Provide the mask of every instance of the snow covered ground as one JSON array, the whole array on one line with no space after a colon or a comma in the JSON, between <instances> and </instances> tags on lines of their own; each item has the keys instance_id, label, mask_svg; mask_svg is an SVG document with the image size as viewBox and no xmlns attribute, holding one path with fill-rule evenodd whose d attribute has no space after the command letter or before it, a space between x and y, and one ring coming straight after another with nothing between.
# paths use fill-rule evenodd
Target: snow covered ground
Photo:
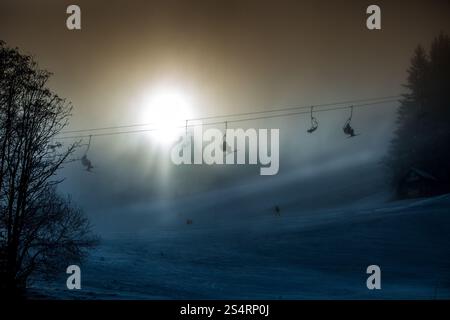
<instances>
[{"instance_id":1,"label":"snow covered ground","mask_svg":"<svg viewBox=\"0 0 450 320\"><path fill-rule=\"evenodd\" d=\"M35 282L33 291L35 296L70 299L435 299L450 298L450 194L434 198L392 202L372 200L375 196L340 208L303 210L294 206L283 209L279 217L270 211L243 216L239 219L223 219L213 223L199 218L190 225L183 223L167 223L136 233L123 233L106 236L82 266L82 291L68 291L65 287L65 275L50 283ZM373 264L381 266L382 290L368 290L366 286L366 267Z\"/></svg>"}]
</instances>

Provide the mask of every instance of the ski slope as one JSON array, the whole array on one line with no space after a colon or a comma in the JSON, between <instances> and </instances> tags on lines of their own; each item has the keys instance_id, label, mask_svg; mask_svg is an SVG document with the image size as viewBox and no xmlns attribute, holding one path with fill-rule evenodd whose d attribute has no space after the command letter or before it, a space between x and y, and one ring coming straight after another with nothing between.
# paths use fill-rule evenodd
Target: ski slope
<instances>
[{"instance_id":1,"label":"ski slope","mask_svg":"<svg viewBox=\"0 0 450 320\"><path fill-rule=\"evenodd\" d=\"M380 195L376 195L340 208L305 210L291 206L278 216L270 212L257 212L243 216L239 219L223 219L213 223L209 220L196 219L192 225L173 222L148 228L138 233L118 233L107 236L82 265L82 290L70 291L65 288L65 274L50 283L36 281L31 291L34 298L85 299L445 299L450 298L450 194L434 198L392 202L379 201ZM381 267L381 290L368 290L366 286L366 267L373 264Z\"/></svg>"}]
</instances>

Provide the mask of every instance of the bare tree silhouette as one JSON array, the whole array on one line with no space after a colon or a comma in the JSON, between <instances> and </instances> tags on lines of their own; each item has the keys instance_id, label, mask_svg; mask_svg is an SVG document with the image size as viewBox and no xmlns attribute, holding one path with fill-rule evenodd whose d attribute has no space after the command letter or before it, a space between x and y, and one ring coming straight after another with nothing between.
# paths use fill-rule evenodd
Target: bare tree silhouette
<instances>
[{"instance_id":1,"label":"bare tree silhouette","mask_svg":"<svg viewBox=\"0 0 450 320\"><path fill-rule=\"evenodd\" d=\"M47 82L52 74L40 69L32 57L20 53L17 48L8 48L4 42L0 42L0 285L2 292L10 296L21 291L25 288L30 275L41 273L48 277L53 276L58 268L81 259L86 252L86 248L93 245L96 239L91 233L89 224L81 210L73 206L69 198L64 198L57 194L56 187L62 180L55 175L79 145L78 141L66 147L59 143L55 143L55 138L68 123L72 108L70 104L47 88Z\"/></svg>"}]
</instances>

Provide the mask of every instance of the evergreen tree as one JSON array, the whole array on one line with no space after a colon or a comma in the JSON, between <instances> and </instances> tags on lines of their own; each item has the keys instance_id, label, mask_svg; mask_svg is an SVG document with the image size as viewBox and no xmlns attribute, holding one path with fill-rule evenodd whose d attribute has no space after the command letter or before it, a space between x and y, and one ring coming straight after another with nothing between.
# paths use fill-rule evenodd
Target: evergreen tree
<instances>
[{"instance_id":1,"label":"evergreen tree","mask_svg":"<svg viewBox=\"0 0 450 320\"><path fill-rule=\"evenodd\" d=\"M386 161L391 172L392 183L395 188L412 167L424 170L428 172L438 179L441 186L442 192L450 191L450 65L450 39L446 34L441 34L433 40L429 53L421 46L417 47L411 60L411 64L408 70L408 75L406 87L409 91L404 97L398 110L397 121L397 127L394 138L391 143Z\"/></svg>"}]
</instances>

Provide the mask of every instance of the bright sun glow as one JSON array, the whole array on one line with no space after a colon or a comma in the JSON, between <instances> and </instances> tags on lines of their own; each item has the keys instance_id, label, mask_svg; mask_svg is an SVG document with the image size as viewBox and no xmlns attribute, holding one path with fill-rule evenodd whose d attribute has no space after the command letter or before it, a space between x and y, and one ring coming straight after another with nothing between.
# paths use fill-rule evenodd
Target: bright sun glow
<instances>
[{"instance_id":1,"label":"bright sun glow","mask_svg":"<svg viewBox=\"0 0 450 320\"><path fill-rule=\"evenodd\" d=\"M186 120L192 118L191 108L189 100L181 91L174 89L163 89L150 94L149 96L145 98L143 109L142 120L143 122L151 124L150 128L155 128L155 131L150 132L152 137L159 142L166 145L170 144L176 141L185 130L181 127L185 126Z\"/></svg>"}]
</instances>

